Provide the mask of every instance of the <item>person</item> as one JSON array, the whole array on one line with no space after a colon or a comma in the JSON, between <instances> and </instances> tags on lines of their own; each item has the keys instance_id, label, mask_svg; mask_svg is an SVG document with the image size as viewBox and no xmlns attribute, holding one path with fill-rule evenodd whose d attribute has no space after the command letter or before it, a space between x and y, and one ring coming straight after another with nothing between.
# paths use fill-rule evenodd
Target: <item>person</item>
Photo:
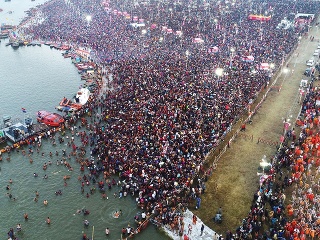
<instances>
[{"instance_id":1,"label":"person","mask_svg":"<svg viewBox=\"0 0 320 240\"><path fill-rule=\"evenodd\" d=\"M114 218L118 218L120 214L118 211L115 211L114 216Z\"/></svg>"},{"instance_id":2,"label":"person","mask_svg":"<svg viewBox=\"0 0 320 240\"><path fill-rule=\"evenodd\" d=\"M87 227L89 226L89 222L86 218L84 221L84 226Z\"/></svg>"},{"instance_id":3,"label":"person","mask_svg":"<svg viewBox=\"0 0 320 240\"><path fill-rule=\"evenodd\" d=\"M7 194L11 200L12 197L12 194L11 193L7 193Z\"/></svg>"},{"instance_id":4,"label":"person","mask_svg":"<svg viewBox=\"0 0 320 240\"><path fill-rule=\"evenodd\" d=\"M110 233L110 231L108 227L105 229L105 233L107 237Z\"/></svg>"},{"instance_id":5,"label":"person","mask_svg":"<svg viewBox=\"0 0 320 240\"><path fill-rule=\"evenodd\" d=\"M12 239L14 239L14 232L13 228L10 228L9 233L8 231L8 236Z\"/></svg>"},{"instance_id":6,"label":"person","mask_svg":"<svg viewBox=\"0 0 320 240\"><path fill-rule=\"evenodd\" d=\"M204 229L204 224L202 224L201 229L200 237L201 236L202 236Z\"/></svg>"},{"instance_id":7,"label":"person","mask_svg":"<svg viewBox=\"0 0 320 240\"><path fill-rule=\"evenodd\" d=\"M90 211L86 209L83 209L83 214L85 215L89 215L90 213Z\"/></svg>"},{"instance_id":8,"label":"person","mask_svg":"<svg viewBox=\"0 0 320 240\"><path fill-rule=\"evenodd\" d=\"M51 219L48 217L47 216L46 223L49 225L51 223Z\"/></svg>"},{"instance_id":9,"label":"person","mask_svg":"<svg viewBox=\"0 0 320 240\"><path fill-rule=\"evenodd\" d=\"M192 232L192 226L189 222L188 229L188 231L187 235L190 235Z\"/></svg>"},{"instance_id":10,"label":"person","mask_svg":"<svg viewBox=\"0 0 320 240\"><path fill-rule=\"evenodd\" d=\"M214 218L214 222L219 223L223 222L222 221L222 214L218 213L217 213Z\"/></svg>"},{"instance_id":11,"label":"person","mask_svg":"<svg viewBox=\"0 0 320 240\"><path fill-rule=\"evenodd\" d=\"M128 236L131 232L131 228L129 223L126 229L127 231Z\"/></svg>"},{"instance_id":12,"label":"person","mask_svg":"<svg viewBox=\"0 0 320 240\"><path fill-rule=\"evenodd\" d=\"M28 220L28 214L26 213L24 213L24 219L27 220Z\"/></svg>"},{"instance_id":13,"label":"person","mask_svg":"<svg viewBox=\"0 0 320 240\"><path fill-rule=\"evenodd\" d=\"M23 229L22 228L20 223L16 225L18 226L16 227L17 231L18 232L19 232Z\"/></svg>"},{"instance_id":14,"label":"person","mask_svg":"<svg viewBox=\"0 0 320 240\"><path fill-rule=\"evenodd\" d=\"M197 220L197 216L193 214L192 221L193 225L196 225Z\"/></svg>"},{"instance_id":15,"label":"person","mask_svg":"<svg viewBox=\"0 0 320 240\"><path fill-rule=\"evenodd\" d=\"M48 201L47 200L43 200L45 201L43 202L45 206L48 205Z\"/></svg>"}]
</instances>

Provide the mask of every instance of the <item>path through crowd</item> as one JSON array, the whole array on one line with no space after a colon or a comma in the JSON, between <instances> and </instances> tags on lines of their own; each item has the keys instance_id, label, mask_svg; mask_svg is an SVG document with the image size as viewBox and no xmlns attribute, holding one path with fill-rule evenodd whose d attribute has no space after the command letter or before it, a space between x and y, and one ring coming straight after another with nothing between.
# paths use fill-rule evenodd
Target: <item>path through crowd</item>
<instances>
[{"instance_id":1,"label":"path through crowd","mask_svg":"<svg viewBox=\"0 0 320 240\"><path fill-rule=\"evenodd\" d=\"M224 234L229 230L235 231L237 227L241 225L241 220L247 216L253 199L253 195L259 187L259 177L257 174L260 162L265 154L269 160L276 153L276 145L263 143L279 142L284 130L284 121L290 122L290 128L294 127L295 122L300 110L300 104L302 96L300 94L300 83L302 79L310 79L303 75L306 68L306 61L312 58L317 62L319 58L312 54L317 47L320 36L318 27L315 26L310 29L309 35L301 37L301 41L287 62L283 64L279 73L278 77L274 76L277 82L272 86L272 81L269 86L271 88L265 101L252 119L252 124L247 124L245 132L237 137L232 143L227 152L223 154L212 177L208 180L206 192L202 199L201 209L193 211L210 227L219 233ZM223 207L223 223L217 224L212 221L215 212L219 207ZM313 35L315 40L310 40ZM319 84L316 80L315 84Z\"/></svg>"}]
</instances>

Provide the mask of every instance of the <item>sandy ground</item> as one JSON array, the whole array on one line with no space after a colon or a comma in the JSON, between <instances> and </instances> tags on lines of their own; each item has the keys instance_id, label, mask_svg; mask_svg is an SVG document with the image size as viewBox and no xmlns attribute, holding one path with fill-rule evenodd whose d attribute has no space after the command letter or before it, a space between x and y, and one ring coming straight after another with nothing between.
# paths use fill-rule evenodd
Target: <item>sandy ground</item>
<instances>
[{"instance_id":1,"label":"sandy ground","mask_svg":"<svg viewBox=\"0 0 320 240\"><path fill-rule=\"evenodd\" d=\"M241 223L242 219L247 217L253 197L254 192L259 188L259 178L257 174L260 161L265 154L269 160L276 153L276 146L265 142L280 142L280 137L283 133L283 125L284 119L290 119L292 128L300 110L300 100L299 87L301 79L308 79L303 74L306 68L306 61L312 58L313 52L317 48L320 31L317 27L311 28L309 36L315 36L315 40L311 42L309 38L303 37L299 45L286 64L285 63L277 78L274 76L276 83L271 89L263 105L253 117L253 123L246 126L246 131L241 133L232 143L225 154L223 154L217 165L217 168L207 183L206 193L202 197L201 209L197 210L191 209L197 215L211 228L220 234L225 234L228 229L234 232ZM213 223L212 218L219 207L223 208L223 222L220 224ZM261 138L264 142L257 143Z\"/></svg>"}]
</instances>

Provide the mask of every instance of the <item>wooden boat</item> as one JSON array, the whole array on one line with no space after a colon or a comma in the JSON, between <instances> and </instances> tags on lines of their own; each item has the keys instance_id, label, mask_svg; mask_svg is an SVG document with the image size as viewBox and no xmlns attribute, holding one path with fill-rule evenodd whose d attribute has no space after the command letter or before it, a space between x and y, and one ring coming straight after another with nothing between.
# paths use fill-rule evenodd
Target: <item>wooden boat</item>
<instances>
[{"instance_id":1,"label":"wooden boat","mask_svg":"<svg viewBox=\"0 0 320 240\"><path fill-rule=\"evenodd\" d=\"M2 33L1 31L0 35L0 39L4 39L9 37L9 34L7 33Z\"/></svg>"},{"instance_id":2,"label":"wooden boat","mask_svg":"<svg viewBox=\"0 0 320 240\"><path fill-rule=\"evenodd\" d=\"M9 30L15 28L13 27L15 26L6 24L1 26L1 30Z\"/></svg>"}]
</instances>

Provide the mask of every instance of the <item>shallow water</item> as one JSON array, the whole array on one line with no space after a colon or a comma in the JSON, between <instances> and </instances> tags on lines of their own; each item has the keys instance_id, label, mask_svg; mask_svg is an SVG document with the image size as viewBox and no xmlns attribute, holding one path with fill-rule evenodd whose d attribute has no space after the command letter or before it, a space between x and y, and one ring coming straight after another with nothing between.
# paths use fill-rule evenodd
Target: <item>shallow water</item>
<instances>
[{"instance_id":1,"label":"shallow water","mask_svg":"<svg viewBox=\"0 0 320 240\"><path fill-rule=\"evenodd\" d=\"M68 172L64 166L56 165L56 161L61 159L63 149L71 150L64 144L52 146L48 140L44 139L39 154L35 152L32 156L33 164L29 162L30 157L22 155L22 151L10 153L10 161L7 161L8 154L2 154L3 159L0 163L0 199L1 203L0 214L0 239L6 239L9 228L15 228L18 223L22 223L22 232L18 233L19 239L49 239L53 240L60 239L80 239L84 231L89 236L94 235L94 239L120 239L121 228L130 224L134 226L133 216L140 210L136 208L135 199L130 196L121 199L112 196L119 191L119 187L113 187L111 191L107 190L108 199L102 199L101 194L97 191L87 199L85 195L93 185L85 186L85 194L81 194L80 189L81 185L77 178L81 174L78 163L73 159L68 160L74 168L74 172ZM64 59L59 51L51 49L47 46L37 47L21 47L16 50L5 46L6 41L2 40L0 44L0 85L1 89L0 100L0 119L4 115L9 115L13 118L24 118L21 108L25 108L30 116L35 117L35 113L39 110L55 111L54 108L64 96L68 98L73 97L82 82L70 59ZM153 227L149 227L135 238L137 239L168 239ZM76 214L76 210L85 208L91 211L86 217L82 214ZM124 214L117 219L113 218L113 212L120 209ZM67 186L64 186L63 175L70 175L71 177L67 182ZM43 163L54 162L46 170L42 169ZM49 157L49 151L53 152L58 151L60 156ZM89 228L84 228L83 222L86 218L90 223ZM105 233L106 226L111 230L110 236L106 238ZM36 190L40 194L38 202L34 201ZM11 9L7 3L0 7L5 10ZM28 212L29 220L25 222L23 214ZM55 196L56 190L62 190L62 195ZM47 225L45 221L48 216L51 220L51 224ZM11 185L11 190L6 191L6 185ZM48 200L49 204L45 206L42 201ZM12 200L8 198L8 193L12 193ZM48 179L43 179L44 174L48 174ZM3 15L0 15L0 23L3 19ZM9 179L13 179L13 183L9 184ZM38 177L32 176L36 172ZM12 4L17 1L12 0Z\"/></svg>"}]
</instances>

